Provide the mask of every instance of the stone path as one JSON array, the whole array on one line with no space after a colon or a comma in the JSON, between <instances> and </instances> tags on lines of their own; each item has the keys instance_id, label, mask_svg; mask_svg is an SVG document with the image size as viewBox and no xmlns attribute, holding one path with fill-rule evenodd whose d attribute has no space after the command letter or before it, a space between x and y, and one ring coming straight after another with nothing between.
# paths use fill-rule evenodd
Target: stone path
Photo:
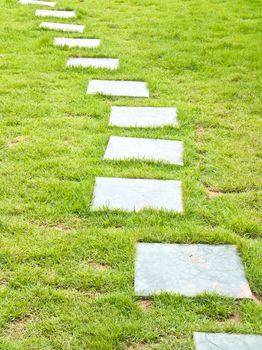
<instances>
[{"instance_id":1,"label":"stone path","mask_svg":"<svg viewBox=\"0 0 262 350\"><path fill-rule=\"evenodd\" d=\"M149 97L149 93L146 82L130 81L125 81L103 80L91 80L87 90L87 94L94 94L98 93L106 95L129 97Z\"/></svg>"},{"instance_id":2,"label":"stone path","mask_svg":"<svg viewBox=\"0 0 262 350\"><path fill-rule=\"evenodd\" d=\"M135 159L162 161L173 164L183 165L183 143L180 141L165 140L128 137L111 136L104 156L105 159L113 159L117 160L130 159L130 158Z\"/></svg>"},{"instance_id":3,"label":"stone path","mask_svg":"<svg viewBox=\"0 0 262 350\"><path fill-rule=\"evenodd\" d=\"M168 292L192 297L205 292L216 293L225 296L236 298L252 298L252 294L245 276L244 270L239 256L235 247L231 245L184 244L139 243L137 246L137 251L135 267L135 291L138 296L147 296L164 292Z\"/></svg>"},{"instance_id":4,"label":"stone path","mask_svg":"<svg viewBox=\"0 0 262 350\"><path fill-rule=\"evenodd\" d=\"M52 7L56 6L56 2L43 1L37 0L19 0L19 3L23 5L32 5L47 6Z\"/></svg>"},{"instance_id":5,"label":"stone path","mask_svg":"<svg viewBox=\"0 0 262 350\"><path fill-rule=\"evenodd\" d=\"M147 296L164 292L179 294L192 297L205 292L209 292L234 298L252 298L252 294L246 278L242 262L234 245L182 244L138 243L135 264L135 293L140 296ZM96 177L91 210L121 210L129 212L147 209L173 211L179 213L183 213L182 182L177 180L143 179ZM155 139L119 136L111 136L104 155L104 160L120 160L137 159L145 161L160 161L183 166L183 142L174 140ZM110 126L125 128L157 128L166 126L178 127L177 110L169 107L125 106L112 106L109 122ZM196 350L262 350L262 336L247 335L204 333L194 333ZM100 94L116 96L149 98L149 91L146 83L137 81L91 80L88 85L87 94ZM73 58L68 58L67 67L85 67L117 69L120 61L114 58ZM72 48L96 48L101 44L101 39L73 38L56 37L53 42L55 46L66 46ZM80 33L84 32L84 25L42 22L40 28ZM35 15L39 17L45 16L63 18L71 18L76 17L75 11L51 10L36 10ZM20 4L40 5L54 7L56 2L32 0L19 0Z\"/></svg>"},{"instance_id":6,"label":"stone path","mask_svg":"<svg viewBox=\"0 0 262 350\"><path fill-rule=\"evenodd\" d=\"M59 23L47 22L43 22L40 24L40 28L55 30L61 31L74 32L81 32L81 34L84 30L84 25L67 24Z\"/></svg>"},{"instance_id":7,"label":"stone path","mask_svg":"<svg viewBox=\"0 0 262 350\"><path fill-rule=\"evenodd\" d=\"M118 59L108 58L70 58L67 63L67 66L72 67L84 67L102 68L113 69L117 69L119 64L119 60Z\"/></svg>"},{"instance_id":8,"label":"stone path","mask_svg":"<svg viewBox=\"0 0 262 350\"><path fill-rule=\"evenodd\" d=\"M76 38L67 38L59 37L54 39L54 45L57 46L65 46L73 48L73 47L88 48L96 48L100 45L101 41L100 39L96 39Z\"/></svg>"},{"instance_id":9,"label":"stone path","mask_svg":"<svg viewBox=\"0 0 262 350\"><path fill-rule=\"evenodd\" d=\"M200 333L196 332L194 335L196 350L262 350L262 335L252 335L236 334L214 333Z\"/></svg>"},{"instance_id":10,"label":"stone path","mask_svg":"<svg viewBox=\"0 0 262 350\"><path fill-rule=\"evenodd\" d=\"M111 110L110 120L109 124L112 126L127 127L140 127L144 128L151 127L174 126L178 126L177 116L177 112L176 108L150 107L127 107L113 106Z\"/></svg>"},{"instance_id":11,"label":"stone path","mask_svg":"<svg viewBox=\"0 0 262 350\"><path fill-rule=\"evenodd\" d=\"M76 17L76 15L75 11L66 11L48 10L36 10L35 12L35 16L40 17L48 17L65 18L72 18Z\"/></svg>"},{"instance_id":12,"label":"stone path","mask_svg":"<svg viewBox=\"0 0 262 350\"><path fill-rule=\"evenodd\" d=\"M96 180L94 195L92 206L93 210L108 208L109 209L119 209L125 211L139 211L147 208L158 209L162 209L181 213L183 211L182 200L182 190L181 181L169 180L139 179L97 177Z\"/></svg>"}]
</instances>

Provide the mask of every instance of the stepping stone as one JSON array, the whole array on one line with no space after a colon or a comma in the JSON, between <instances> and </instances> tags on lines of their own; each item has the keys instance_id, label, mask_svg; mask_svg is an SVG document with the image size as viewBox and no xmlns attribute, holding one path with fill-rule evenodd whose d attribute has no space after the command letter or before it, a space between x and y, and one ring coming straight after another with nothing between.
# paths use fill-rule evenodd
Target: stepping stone
<instances>
[{"instance_id":1,"label":"stepping stone","mask_svg":"<svg viewBox=\"0 0 262 350\"><path fill-rule=\"evenodd\" d=\"M113 106L111 110L110 120L109 124L112 126L125 127L149 127L172 126L178 126L177 116L177 112L176 108L150 107L123 107Z\"/></svg>"},{"instance_id":2,"label":"stepping stone","mask_svg":"<svg viewBox=\"0 0 262 350\"><path fill-rule=\"evenodd\" d=\"M43 1L33 0L19 0L19 3L23 5L31 4L32 5L37 5L41 6L40 5L52 7L56 6L56 2Z\"/></svg>"},{"instance_id":3,"label":"stepping stone","mask_svg":"<svg viewBox=\"0 0 262 350\"><path fill-rule=\"evenodd\" d=\"M183 211L182 202L182 185L181 181L167 180L130 179L124 178L111 178L97 177L96 181L92 205L92 209L105 209L103 208L124 210L129 212L142 210L146 208L161 209L172 211L181 212Z\"/></svg>"},{"instance_id":4,"label":"stepping stone","mask_svg":"<svg viewBox=\"0 0 262 350\"><path fill-rule=\"evenodd\" d=\"M67 24L57 23L47 22L43 22L40 24L40 28L44 28L47 29L63 31L74 32L83 32L84 30L84 25Z\"/></svg>"},{"instance_id":5,"label":"stepping stone","mask_svg":"<svg viewBox=\"0 0 262 350\"><path fill-rule=\"evenodd\" d=\"M248 284L240 258L237 253L235 246L229 245L182 244L138 243L137 248L135 275L135 291L137 295L144 296L166 292L185 295L191 297L205 292L214 293L225 296L236 298L252 298L252 294Z\"/></svg>"},{"instance_id":6,"label":"stepping stone","mask_svg":"<svg viewBox=\"0 0 262 350\"><path fill-rule=\"evenodd\" d=\"M54 39L54 45L59 46L77 47L88 48L95 48L99 46L101 42L101 40L99 39L93 39L75 38L64 38L60 37Z\"/></svg>"},{"instance_id":7,"label":"stepping stone","mask_svg":"<svg viewBox=\"0 0 262 350\"><path fill-rule=\"evenodd\" d=\"M91 80L88 87L87 94L93 94L100 93L106 95L118 96L137 97L149 97L149 92L146 83L142 82L132 81L123 81L103 80Z\"/></svg>"},{"instance_id":8,"label":"stepping stone","mask_svg":"<svg viewBox=\"0 0 262 350\"><path fill-rule=\"evenodd\" d=\"M134 159L141 159L157 161L162 161L167 162L173 164L183 165L183 142L179 141L166 140L152 139L138 138L132 137L125 137L111 136L104 156L105 159L111 159L120 160L133 158Z\"/></svg>"},{"instance_id":9,"label":"stepping stone","mask_svg":"<svg viewBox=\"0 0 262 350\"><path fill-rule=\"evenodd\" d=\"M66 11L48 10L36 10L35 12L35 16L42 17L49 17L66 18L72 18L76 17L76 15L75 11Z\"/></svg>"},{"instance_id":10,"label":"stepping stone","mask_svg":"<svg viewBox=\"0 0 262 350\"><path fill-rule=\"evenodd\" d=\"M70 58L67 63L67 66L74 67L85 67L102 68L113 69L117 69L119 62L119 60L118 59L106 58Z\"/></svg>"},{"instance_id":11,"label":"stepping stone","mask_svg":"<svg viewBox=\"0 0 262 350\"><path fill-rule=\"evenodd\" d=\"M196 350L237 350L262 350L262 336L260 335L231 334L219 333L204 333L196 332L194 334L194 338Z\"/></svg>"}]
</instances>

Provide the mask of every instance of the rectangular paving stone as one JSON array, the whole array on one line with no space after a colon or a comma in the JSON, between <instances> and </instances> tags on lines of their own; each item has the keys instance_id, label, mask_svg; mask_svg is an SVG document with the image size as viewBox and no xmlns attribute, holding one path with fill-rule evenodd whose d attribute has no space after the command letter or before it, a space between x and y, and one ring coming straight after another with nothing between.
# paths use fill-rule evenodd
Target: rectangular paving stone
<instances>
[{"instance_id":1,"label":"rectangular paving stone","mask_svg":"<svg viewBox=\"0 0 262 350\"><path fill-rule=\"evenodd\" d=\"M177 112L176 108L150 107L130 107L112 106L109 124L112 126L127 127L149 127L174 126L178 126L177 116Z\"/></svg>"},{"instance_id":2,"label":"rectangular paving stone","mask_svg":"<svg viewBox=\"0 0 262 350\"><path fill-rule=\"evenodd\" d=\"M194 338L196 350L255 350L262 350L262 336L260 335L231 334L219 333L206 333L196 332L194 334Z\"/></svg>"},{"instance_id":3,"label":"rectangular paving stone","mask_svg":"<svg viewBox=\"0 0 262 350\"><path fill-rule=\"evenodd\" d=\"M183 212L182 201L182 186L181 181L169 180L135 179L98 177L96 180L92 205L92 209L118 209L130 212L133 211L139 211L146 208L158 209L162 209L170 211Z\"/></svg>"},{"instance_id":4,"label":"rectangular paving stone","mask_svg":"<svg viewBox=\"0 0 262 350\"><path fill-rule=\"evenodd\" d=\"M235 246L229 245L186 244L138 243L137 250L135 268L135 291L137 295L144 296L166 292L184 295L192 297L205 292L214 293L225 296L236 298L251 298L252 294L248 284L240 258L237 253Z\"/></svg>"},{"instance_id":5,"label":"rectangular paving stone","mask_svg":"<svg viewBox=\"0 0 262 350\"><path fill-rule=\"evenodd\" d=\"M70 58L67 63L67 66L74 67L84 67L89 68L87 67L98 68L117 69L119 62L119 60L118 59L106 58Z\"/></svg>"},{"instance_id":6,"label":"rectangular paving stone","mask_svg":"<svg viewBox=\"0 0 262 350\"><path fill-rule=\"evenodd\" d=\"M70 11L46 10L36 10L35 13L36 16L41 17L49 17L66 18L72 18L76 17L76 15L75 11Z\"/></svg>"},{"instance_id":7,"label":"rectangular paving stone","mask_svg":"<svg viewBox=\"0 0 262 350\"><path fill-rule=\"evenodd\" d=\"M66 24L58 23L46 22L42 22L40 25L41 29L42 28L48 29L61 31L76 32L83 32L84 30L84 25Z\"/></svg>"},{"instance_id":8,"label":"rectangular paving stone","mask_svg":"<svg viewBox=\"0 0 262 350\"><path fill-rule=\"evenodd\" d=\"M111 136L104 156L105 159L113 159L117 160L130 159L141 159L167 162L173 164L183 165L183 142L170 140L150 139L130 137L125 137Z\"/></svg>"},{"instance_id":9,"label":"rectangular paving stone","mask_svg":"<svg viewBox=\"0 0 262 350\"><path fill-rule=\"evenodd\" d=\"M93 94L100 93L105 95L135 97L149 97L149 93L146 82L130 81L124 81L102 80L91 80L87 90L87 94Z\"/></svg>"},{"instance_id":10,"label":"rectangular paving stone","mask_svg":"<svg viewBox=\"0 0 262 350\"><path fill-rule=\"evenodd\" d=\"M52 7L56 6L56 2L45 1L35 0L19 0L19 3L23 5L37 5L42 6L40 5Z\"/></svg>"},{"instance_id":11,"label":"rectangular paving stone","mask_svg":"<svg viewBox=\"0 0 262 350\"><path fill-rule=\"evenodd\" d=\"M77 38L65 38L59 37L54 39L54 45L59 46L75 47L88 48L96 48L100 45L101 41L100 39L95 39Z\"/></svg>"}]
</instances>

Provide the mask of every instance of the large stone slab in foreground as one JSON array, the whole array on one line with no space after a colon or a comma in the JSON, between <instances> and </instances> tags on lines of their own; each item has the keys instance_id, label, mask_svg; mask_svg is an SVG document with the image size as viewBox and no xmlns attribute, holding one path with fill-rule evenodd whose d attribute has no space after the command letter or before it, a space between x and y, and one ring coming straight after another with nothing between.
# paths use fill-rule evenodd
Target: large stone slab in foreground
<instances>
[{"instance_id":1,"label":"large stone slab in foreground","mask_svg":"<svg viewBox=\"0 0 262 350\"><path fill-rule=\"evenodd\" d=\"M84 30L84 25L67 24L59 23L47 22L43 22L40 24L40 28L55 30L59 31L72 32L83 32Z\"/></svg>"},{"instance_id":2,"label":"large stone slab in foreground","mask_svg":"<svg viewBox=\"0 0 262 350\"><path fill-rule=\"evenodd\" d=\"M47 6L52 7L56 6L56 2L47 1L35 0L19 0L19 3L23 5L32 5Z\"/></svg>"},{"instance_id":3,"label":"large stone slab in foreground","mask_svg":"<svg viewBox=\"0 0 262 350\"><path fill-rule=\"evenodd\" d=\"M109 125L113 126L124 127L151 127L174 126L178 126L177 116L177 112L176 108L152 107L131 107L113 106L111 112Z\"/></svg>"},{"instance_id":4,"label":"large stone slab in foreground","mask_svg":"<svg viewBox=\"0 0 262 350\"><path fill-rule=\"evenodd\" d=\"M129 97L149 97L149 93L146 82L130 81L125 81L103 80L91 80L87 90L87 94L94 94L98 93L106 95Z\"/></svg>"},{"instance_id":5,"label":"large stone slab in foreground","mask_svg":"<svg viewBox=\"0 0 262 350\"><path fill-rule=\"evenodd\" d=\"M138 159L158 161L162 161L173 164L183 165L183 142L170 140L150 139L130 137L111 136L104 156L105 159L119 160L130 159Z\"/></svg>"},{"instance_id":6,"label":"large stone slab in foreground","mask_svg":"<svg viewBox=\"0 0 262 350\"><path fill-rule=\"evenodd\" d=\"M183 211L182 198L182 185L181 181L169 180L135 179L120 178L98 177L96 180L92 205L92 209L98 210L101 209L111 209L113 210L118 209L130 212L133 211L139 211L143 209L149 208L161 210L162 209L170 211L181 212Z\"/></svg>"},{"instance_id":7,"label":"large stone slab in foreground","mask_svg":"<svg viewBox=\"0 0 262 350\"><path fill-rule=\"evenodd\" d=\"M71 67L96 68L115 69L117 69L119 63L119 59L107 58L70 58L67 63L67 66Z\"/></svg>"},{"instance_id":8,"label":"large stone slab in foreground","mask_svg":"<svg viewBox=\"0 0 262 350\"><path fill-rule=\"evenodd\" d=\"M77 47L84 48L96 48L100 45L101 41L100 39L96 39L78 38L67 38L59 37L54 39L54 45L57 46Z\"/></svg>"},{"instance_id":9,"label":"large stone slab in foreground","mask_svg":"<svg viewBox=\"0 0 262 350\"><path fill-rule=\"evenodd\" d=\"M260 335L231 334L219 333L207 333L196 332L194 335L195 344L196 350L262 350L262 336Z\"/></svg>"},{"instance_id":10,"label":"large stone slab in foreground","mask_svg":"<svg viewBox=\"0 0 262 350\"><path fill-rule=\"evenodd\" d=\"M35 13L36 16L41 17L48 17L65 18L72 18L76 17L76 15L75 11L69 11L51 10L36 10Z\"/></svg>"},{"instance_id":11,"label":"large stone slab in foreground","mask_svg":"<svg viewBox=\"0 0 262 350\"><path fill-rule=\"evenodd\" d=\"M237 253L235 246L229 245L186 244L138 243L137 250L135 272L135 291L137 295L144 296L166 292L185 295L186 296L192 297L205 292L214 293L225 296L236 298L251 298L252 296L244 271L240 258Z\"/></svg>"}]
</instances>

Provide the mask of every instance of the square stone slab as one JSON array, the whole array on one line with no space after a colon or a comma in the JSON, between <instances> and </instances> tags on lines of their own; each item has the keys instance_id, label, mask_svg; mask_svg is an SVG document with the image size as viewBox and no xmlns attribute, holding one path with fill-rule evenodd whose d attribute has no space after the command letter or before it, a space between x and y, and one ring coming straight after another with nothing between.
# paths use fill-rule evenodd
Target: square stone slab
<instances>
[{"instance_id":1,"label":"square stone slab","mask_svg":"<svg viewBox=\"0 0 262 350\"><path fill-rule=\"evenodd\" d=\"M125 137L111 136L104 156L105 159L113 159L117 160L130 159L140 159L158 161L162 161L173 164L183 165L183 142L170 140L150 139L130 137Z\"/></svg>"},{"instance_id":2,"label":"square stone slab","mask_svg":"<svg viewBox=\"0 0 262 350\"><path fill-rule=\"evenodd\" d=\"M40 24L40 28L62 31L75 32L83 32L84 30L84 25L67 24L57 23L47 22L43 22Z\"/></svg>"},{"instance_id":3,"label":"square stone slab","mask_svg":"<svg viewBox=\"0 0 262 350\"><path fill-rule=\"evenodd\" d=\"M119 63L119 59L107 58L70 58L67 63L67 66L74 67L84 67L89 68L87 67L97 68L116 69L117 69Z\"/></svg>"},{"instance_id":4,"label":"square stone slab","mask_svg":"<svg viewBox=\"0 0 262 350\"><path fill-rule=\"evenodd\" d=\"M182 244L139 243L137 246L137 250L135 272L135 291L137 295L144 296L166 292L184 295L191 297L205 292L214 293L225 296L237 298L251 298L252 294L248 284L240 258L237 253L235 246L229 245Z\"/></svg>"},{"instance_id":5,"label":"square stone slab","mask_svg":"<svg viewBox=\"0 0 262 350\"><path fill-rule=\"evenodd\" d=\"M150 107L124 107L112 106L109 124L112 126L125 127L149 127L174 126L178 126L177 116L177 112L176 108Z\"/></svg>"},{"instance_id":6,"label":"square stone slab","mask_svg":"<svg viewBox=\"0 0 262 350\"><path fill-rule=\"evenodd\" d=\"M142 82L132 81L123 81L103 80L91 80L87 90L87 94L93 94L100 93L106 95L118 96L137 97L149 97L149 92L146 83Z\"/></svg>"},{"instance_id":7,"label":"square stone slab","mask_svg":"<svg viewBox=\"0 0 262 350\"><path fill-rule=\"evenodd\" d=\"M97 177L96 181L93 200L92 204L92 208L97 210L106 208L111 209L118 209L130 212L133 211L139 211L146 208L161 209L172 211L181 212L183 211L182 202L182 185L181 181L167 180L130 179L124 178L111 178Z\"/></svg>"},{"instance_id":8,"label":"square stone slab","mask_svg":"<svg viewBox=\"0 0 262 350\"><path fill-rule=\"evenodd\" d=\"M101 41L100 39L94 39L76 38L64 38L60 37L54 39L54 45L59 46L75 47L88 48L96 48L100 45Z\"/></svg>"},{"instance_id":9,"label":"square stone slab","mask_svg":"<svg viewBox=\"0 0 262 350\"><path fill-rule=\"evenodd\" d=\"M35 16L42 17L49 17L66 18L72 18L76 17L76 15L75 11L67 11L49 10L36 10L35 12Z\"/></svg>"},{"instance_id":10,"label":"square stone slab","mask_svg":"<svg viewBox=\"0 0 262 350\"><path fill-rule=\"evenodd\" d=\"M19 3L23 5L27 5L29 4L33 5L37 5L41 6L40 5L52 7L56 6L56 2L43 1L33 0L19 0Z\"/></svg>"},{"instance_id":11,"label":"square stone slab","mask_svg":"<svg viewBox=\"0 0 262 350\"><path fill-rule=\"evenodd\" d=\"M196 350L262 350L262 336L260 335L231 334L219 333L200 333L196 332L194 335Z\"/></svg>"}]
</instances>

